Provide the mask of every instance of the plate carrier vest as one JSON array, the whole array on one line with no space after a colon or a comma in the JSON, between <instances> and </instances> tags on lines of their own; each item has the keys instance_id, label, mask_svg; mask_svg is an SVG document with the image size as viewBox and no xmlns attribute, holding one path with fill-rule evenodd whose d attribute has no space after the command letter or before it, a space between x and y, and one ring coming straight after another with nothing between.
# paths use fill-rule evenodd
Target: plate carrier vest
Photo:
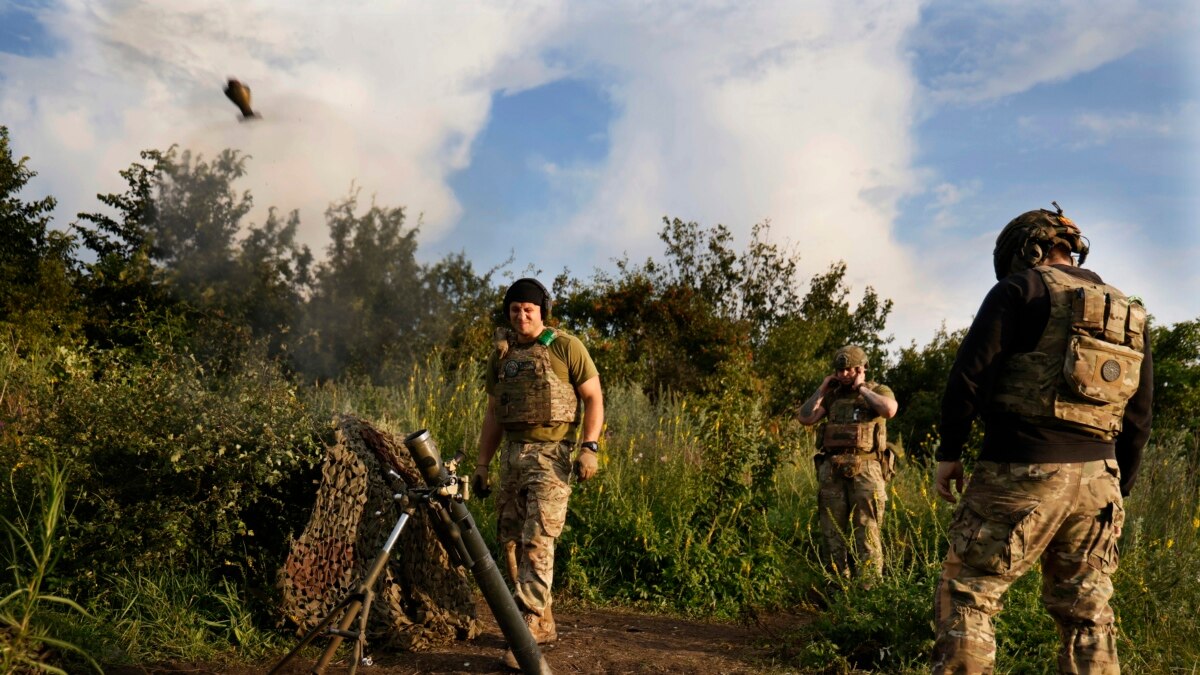
<instances>
[{"instance_id":1,"label":"plate carrier vest","mask_svg":"<svg viewBox=\"0 0 1200 675\"><path fill-rule=\"evenodd\" d=\"M883 417L876 415L860 394L838 396L828 408L827 419L823 429L821 449L824 454L863 453L880 453L887 445L886 422ZM864 386L871 388L875 383L868 382Z\"/></svg>"},{"instance_id":2,"label":"plate carrier vest","mask_svg":"<svg viewBox=\"0 0 1200 675\"><path fill-rule=\"evenodd\" d=\"M991 403L996 409L1013 413L1036 423L1080 430L1110 441L1120 432L1126 403L1138 389L1144 349L1146 311L1138 300L1131 301L1117 289L1109 285L1082 280L1049 266L1035 267L1050 292L1050 317L1034 351L1013 355L1001 369Z\"/></svg>"},{"instance_id":3,"label":"plate carrier vest","mask_svg":"<svg viewBox=\"0 0 1200 675\"><path fill-rule=\"evenodd\" d=\"M511 330L505 331L506 345L500 348L497 381L494 391L497 401L496 413L499 423L507 429L568 423L575 421L579 401L573 386L559 378L552 367L549 346L559 335L556 330L547 328L533 343L520 344Z\"/></svg>"}]
</instances>

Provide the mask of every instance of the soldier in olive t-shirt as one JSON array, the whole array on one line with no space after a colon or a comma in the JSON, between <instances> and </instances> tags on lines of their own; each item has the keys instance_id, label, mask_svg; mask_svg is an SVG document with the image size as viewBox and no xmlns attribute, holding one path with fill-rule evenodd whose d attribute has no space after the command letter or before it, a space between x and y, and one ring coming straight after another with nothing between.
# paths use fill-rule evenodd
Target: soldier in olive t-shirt
<instances>
[{"instance_id":1,"label":"soldier in olive t-shirt","mask_svg":"<svg viewBox=\"0 0 1200 675\"><path fill-rule=\"evenodd\" d=\"M489 360L486 375L488 402L472 486L477 494L486 495L490 461L499 448L501 457L501 484L497 495L498 533L516 598L535 641L543 643L557 639L557 632L551 609L555 543L565 524L574 451L574 472L580 480L588 480L598 471L598 442L604 419L603 396L596 368L584 345L574 336L545 326L542 319L549 316L550 297L543 285L532 279L519 279L505 293L504 306L512 329L497 330L496 348ZM503 661L515 669L518 665L510 649Z\"/></svg>"}]
</instances>

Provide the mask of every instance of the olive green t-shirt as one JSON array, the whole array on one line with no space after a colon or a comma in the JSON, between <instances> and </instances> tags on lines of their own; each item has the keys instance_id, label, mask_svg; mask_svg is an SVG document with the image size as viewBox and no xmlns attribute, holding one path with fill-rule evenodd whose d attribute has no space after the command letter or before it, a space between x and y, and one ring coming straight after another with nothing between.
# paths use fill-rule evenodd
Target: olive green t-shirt
<instances>
[{"instance_id":1,"label":"olive green t-shirt","mask_svg":"<svg viewBox=\"0 0 1200 675\"><path fill-rule=\"evenodd\" d=\"M585 346L577 337L556 329L557 335L547 348L549 350L551 367L558 378L571 384L575 388L599 374L596 367ZM583 406L581 401L575 420L571 423L532 426L504 430L504 441L527 442L550 442L563 440L569 436L573 438L582 418ZM499 358L497 351L493 350L487 364L485 388L488 394L492 395L498 380Z\"/></svg>"}]
</instances>

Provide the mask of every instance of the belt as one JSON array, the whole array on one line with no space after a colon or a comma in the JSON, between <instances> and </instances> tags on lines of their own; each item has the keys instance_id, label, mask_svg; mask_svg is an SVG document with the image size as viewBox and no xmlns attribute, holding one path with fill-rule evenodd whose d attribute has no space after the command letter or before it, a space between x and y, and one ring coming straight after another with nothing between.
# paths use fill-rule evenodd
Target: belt
<instances>
[{"instance_id":1,"label":"belt","mask_svg":"<svg viewBox=\"0 0 1200 675\"><path fill-rule=\"evenodd\" d=\"M860 450L846 448L848 449L842 449L822 450L819 454L829 456L833 456L847 454L867 455L874 456L878 454L878 451L874 449Z\"/></svg>"}]
</instances>

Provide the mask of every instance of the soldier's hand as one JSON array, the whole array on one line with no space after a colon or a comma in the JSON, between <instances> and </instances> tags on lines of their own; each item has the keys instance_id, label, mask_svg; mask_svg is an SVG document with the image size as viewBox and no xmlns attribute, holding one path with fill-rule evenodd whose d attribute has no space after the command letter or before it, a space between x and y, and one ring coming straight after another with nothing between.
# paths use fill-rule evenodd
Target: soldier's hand
<instances>
[{"instance_id":1,"label":"soldier's hand","mask_svg":"<svg viewBox=\"0 0 1200 675\"><path fill-rule=\"evenodd\" d=\"M585 481L593 477L598 472L598 459L596 453L588 450L581 450L577 456L574 465L574 470L580 481Z\"/></svg>"},{"instance_id":2,"label":"soldier's hand","mask_svg":"<svg viewBox=\"0 0 1200 675\"><path fill-rule=\"evenodd\" d=\"M935 479L937 491L940 496L952 504L957 502L957 498L951 491L951 482L953 482L957 493L961 495L963 490L964 474L964 469L961 461L939 461L936 470Z\"/></svg>"},{"instance_id":3,"label":"soldier's hand","mask_svg":"<svg viewBox=\"0 0 1200 675\"><path fill-rule=\"evenodd\" d=\"M489 473L487 467L477 467L471 478L471 491L480 498L484 499L491 495L491 491L489 484Z\"/></svg>"},{"instance_id":4,"label":"soldier's hand","mask_svg":"<svg viewBox=\"0 0 1200 675\"><path fill-rule=\"evenodd\" d=\"M830 374L825 377L819 388L822 395L827 395L839 385L835 374Z\"/></svg>"},{"instance_id":5,"label":"soldier's hand","mask_svg":"<svg viewBox=\"0 0 1200 675\"><path fill-rule=\"evenodd\" d=\"M850 386L851 389L857 391L860 386L861 385L865 384L865 371L859 370L861 371L857 372Z\"/></svg>"}]
</instances>

